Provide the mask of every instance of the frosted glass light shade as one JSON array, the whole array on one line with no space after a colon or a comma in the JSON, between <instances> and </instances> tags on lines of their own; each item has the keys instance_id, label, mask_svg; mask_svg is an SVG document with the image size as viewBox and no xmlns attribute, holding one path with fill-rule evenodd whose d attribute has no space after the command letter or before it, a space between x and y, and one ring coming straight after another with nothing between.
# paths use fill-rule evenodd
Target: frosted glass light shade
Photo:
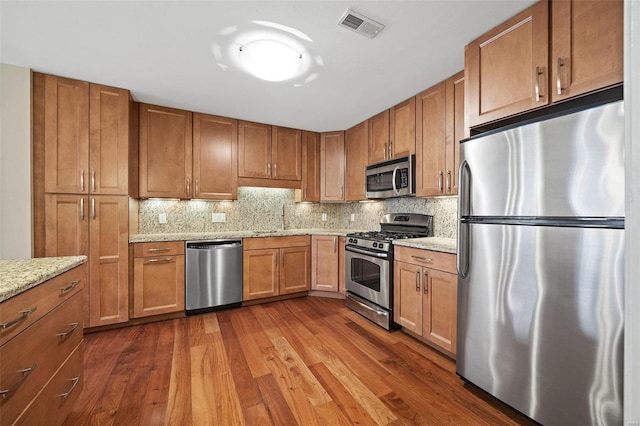
<instances>
[{"instance_id":1,"label":"frosted glass light shade","mask_svg":"<svg viewBox=\"0 0 640 426\"><path fill-rule=\"evenodd\" d=\"M286 44L278 41L270 40L256 40L241 46L239 50L239 60L244 69L253 75L261 79L268 81L283 81L297 76L301 69L302 63L302 55Z\"/></svg>"}]
</instances>

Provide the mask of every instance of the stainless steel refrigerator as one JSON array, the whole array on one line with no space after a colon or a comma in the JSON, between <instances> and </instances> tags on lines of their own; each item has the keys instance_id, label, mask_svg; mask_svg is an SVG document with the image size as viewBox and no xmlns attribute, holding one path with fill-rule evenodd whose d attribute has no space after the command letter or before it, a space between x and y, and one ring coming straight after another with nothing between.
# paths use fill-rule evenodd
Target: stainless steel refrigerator
<instances>
[{"instance_id":1,"label":"stainless steel refrigerator","mask_svg":"<svg viewBox=\"0 0 640 426\"><path fill-rule=\"evenodd\" d=\"M624 285L624 143L623 102L619 101L471 138L461 143L458 246L458 331L457 374L543 425L622 425Z\"/></svg>"}]
</instances>

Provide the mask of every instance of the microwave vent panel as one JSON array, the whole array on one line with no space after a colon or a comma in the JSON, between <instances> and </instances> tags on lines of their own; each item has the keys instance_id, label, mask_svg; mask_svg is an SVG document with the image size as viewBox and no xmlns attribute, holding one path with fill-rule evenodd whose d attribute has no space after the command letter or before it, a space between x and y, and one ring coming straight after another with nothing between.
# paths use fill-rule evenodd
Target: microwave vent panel
<instances>
[{"instance_id":1,"label":"microwave vent panel","mask_svg":"<svg viewBox=\"0 0 640 426\"><path fill-rule=\"evenodd\" d=\"M348 9L340 20L338 25L369 38L374 38L385 26L369 18L350 9Z\"/></svg>"}]
</instances>

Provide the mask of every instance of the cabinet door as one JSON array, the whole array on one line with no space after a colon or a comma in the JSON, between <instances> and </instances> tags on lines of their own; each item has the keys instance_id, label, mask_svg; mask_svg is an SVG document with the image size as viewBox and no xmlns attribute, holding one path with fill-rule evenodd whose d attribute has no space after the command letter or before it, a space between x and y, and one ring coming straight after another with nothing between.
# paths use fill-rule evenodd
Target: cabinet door
<instances>
[{"instance_id":1,"label":"cabinet door","mask_svg":"<svg viewBox=\"0 0 640 426\"><path fill-rule=\"evenodd\" d=\"M553 101L559 100L585 93L623 81L623 0L598 1L554 0L551 4L552 12L551 87Z\"/></svg>"},{"instance_id":2,"label":"cabinet door","mask_svg":"<svg viewBox=\"0 0 640 426\"><path fill-rule=\"evenodd\" d=\"M271 147L272 139L271 126L252 122L239 121L238 138L239 155L238 162L238 177L271 178Z\"/></svg>"},{"instance_id":3,"label":"cabinet door","mask_svg":"<svg viewBox=\"0 0 640 426\"><path fill-rule=\"evenodd\" d=\"M416 167L417 171L416 180L416 195L425 197L443 195L445 184L445 108L446 98L445 83L443 82L416 95L417 125L418 133L416 155Z\"/></svg>"},{"instance_id":4,"label":"cabinet door","mask_svg":"<svg viewBox=\"0 0 640 426\"><path fill-rule=\"evenodd\" d=\"M388 148L389 140L389 133L390 119L389 110L386 110L368 119L369 131L369 141L368 164L371 164L383 161L388 159L389 152Z\"/></svg>"},{"instance_id":5,"label":"cabinet door","mask_svg":"<svg viewBox=\"0 0 640 426\"><path fill-rule=\"evenodd\" d=\"M466 105L470 127L499 119L550 103L548 83L548 50L549 6L546 0L541 1L488 32L465 47L465 78L467 82Z\"/></svg>"},{"instance_id":6,"label":"cabinet door","mask_svg":"<svg viewBox=\"0 0 640 426\"><path fill-rule=\"evenodd\" d=\"M272 161L272 178L284 180L295 180L300 181L302 177L302 154L301 131L299 130L274 126L272 129L272 151L271 155Z\"/></svg>"},{"instance_id":7,"label":"cabinet door","mask_svg":"<svg viewBox=\"0 0 640 426\"><path fill-rule=\"evenodd\" d=\"M278 295L279 289L279 249L260 249L258 250L245 250L243 253L243 300L249 300L274 296Z\"/></svg>"},{"instance_id":8,"label":"cabinet door","mask_svg":"<svg viewBox=\"0 0 640 426\"><path fill-rule=\"evenodd\" d=\"M369 129L367 120L349 129L345 133L345 154L346 158L345 179L345 201L360 201L366 199L365 190L365 174L368 158L368 142L369 138L368 133Z\"/></svg>"},{"instance_id":9,"label":"cabinet door","mask_svg":"<svg viewBox=\"0 0 640 426\"><path fill-rule=\"evenodd\" d=\"M318 133L303 131L302 136L302 191L300 201L315 202L320 201L320 136Z\"/></svg>"},{"instance_id":10,"label":"cabinet door","mask_svg":"<svg viewBox=\"0 0 640 426\"><path fill-rule=\"evenodd\" d=\"M338 251L338 236L314 236L312 238L312 276L311 289L317 290L337 292L339 289L338 283L339 274Z\"/></svg>"},{"instance_id":11,"label":"cabinet door","mask_svg":"<svg viewBox=\"0 0 640 426\"><path fill-rule=\"evenodd\" d=\"M446 98L445 105L445 161L444 165L445 181L445 185L444 192L448 195L456 195L458 192L458 174L460 141L466 137L464 109L464 72L461 72L446 80L445 85Z\"/></svg>"},{"instance_id":12,"label":"cabinet door","mask_svg":"<svg viewBox=\"0 0 640 426\"><path fill-rule=\"evenodd\" d=\"M55 194L45 194L45 251L44 256L66 256L89 255L88 248L88 222L89 218L88 205L88 200L86 196Z\"/></svg>"},{"instance_id":13,"label":"cabinet door","mask_svg":"<svg viewBox=\"0 0 640 426\"><path fill-rule=\"evenodd\" d=\"M233 200L237 198L237 162L238 124L236 120L220 117L195 113L193 117L193 171L194 177L193 198Z\"/></svg>"},{"instance_id":14,"label":"cabinet door","mask_svg":"<svg viewBox=\"0 0 640 426\"><path fill-rule=\"evenodd\" d=\"M144 104L140 104L139 117L139 149L140 197L181 198L187 198L191 197L192 139L192 116L191 112Z\"/></svg>"},{"instance_id":15,"label":"cabinet door","mask_svg":"<svg viewBox=\"0 0 640 426\"><path fill-rule=\"evenodd\" d=\"M134 262L133 305L133 314L134 318L184 311L185 307L184 298L184 256L163 256L157 257L136 258Z\"/></svg>"},{"instance_id":16,"label":"cabinet door","mask_svg":"<svg viewBox=\"0 0 640 426\"><path fill-rule=\"evenodd\" d=\"M421 267L403 262L396 261L394 265L394 321L409 330L419 335L422 335L423 319L423 308Z\"/></svg>"},{"instance_id":17,"label":"cabinet door","mask_svg":"<svg viewBox=\"0 0 640 426\"><path fill-rule=\"evenodd\" d=\"M88 289L89 299L89 323L86 325L92 327L129 321L128 244L128 196L96 196L90 198L89 237L89 264L90 276Z\"/></svg>"},{"instance_id":18,"label":"cabinet door","mask_svg":"<svg viewBox=\"0 0 640 426\"><path fill-rule=\"evenodd\" d=\"M415 109L415 97L413 97L391 108L390 113L390 145L389 149L390 153L390 158L392 158L415 153L416 134L415 131L416 120Z\"/></svg>"},{"instance_id":19,"label":"cabinet door","mask_svg":"<svg viewBox=\"0 0 640 426\"><path fill-rule=\"evenodd\" d=\"M455 354L456 350L457 304L457 275L424 268L424 279L423 309L423 336L444 349Z\"/></svg>"},{"instance_id":20,"label":"cabinet door","mask_svg":"<svg viewBox=\"0 0 640 426\"><path fill-rule=\"evenodd\" d=\"M89 191L94 194L111 195L127 195L129 186L128 182L129 166L129 123L130 111L129 92L126 90L91 84L90 89L90 125Z\"/></svg>"},{"instance_id":21,"label":"cabinet door","mask_svg":"<svg viewBox=\"0 0 640 426\"><path fill-rule=\"evenodd\" d=\"M321 175L321 201L344 201L345 162L344 139L344 131L323 133L321 136L320 165Z\"/></svg>"},{"instance_id":22,"label":"cabinet door","mask_svg":"<svg viewBox=\"0 0 640 426\"><path fill-rule=\"evenodd\" d=\"M279 294L288 294L310 290L311 274L311 259L309 246L301 247L289 247L280 249Z\"/></svg>"},{"instance_id":23,"label":"cabinet door","mask_svg":"<svg viewBox=\"0 0 640 426\"><path fill-rule=\"evenodd\" d=\"M46 75L44 86L44 153L44 178L45 192L54 193L88 193L89 153L89 83Z\"/></svg>"}]
</instances>

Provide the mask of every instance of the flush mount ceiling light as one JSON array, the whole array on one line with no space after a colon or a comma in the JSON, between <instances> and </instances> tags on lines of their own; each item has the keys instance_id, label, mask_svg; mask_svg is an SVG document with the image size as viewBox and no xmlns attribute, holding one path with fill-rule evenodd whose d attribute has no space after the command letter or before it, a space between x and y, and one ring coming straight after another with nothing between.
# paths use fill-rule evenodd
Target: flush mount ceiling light
<instances>
[{"instance_id":1,"label":"flush mount ceiling light","mask_svg":"<svg viewBox=\"0 0 640 426\"><path fill-rule=\"evenodd\" d=\"M251 74L261 79L268 81L281 81L288 80L298 75L302 67L302 54L298 52L293 48L285 43L274 40L254 40L239 47L239 62L244 69Z\"/></svg>"}]
</instances>

